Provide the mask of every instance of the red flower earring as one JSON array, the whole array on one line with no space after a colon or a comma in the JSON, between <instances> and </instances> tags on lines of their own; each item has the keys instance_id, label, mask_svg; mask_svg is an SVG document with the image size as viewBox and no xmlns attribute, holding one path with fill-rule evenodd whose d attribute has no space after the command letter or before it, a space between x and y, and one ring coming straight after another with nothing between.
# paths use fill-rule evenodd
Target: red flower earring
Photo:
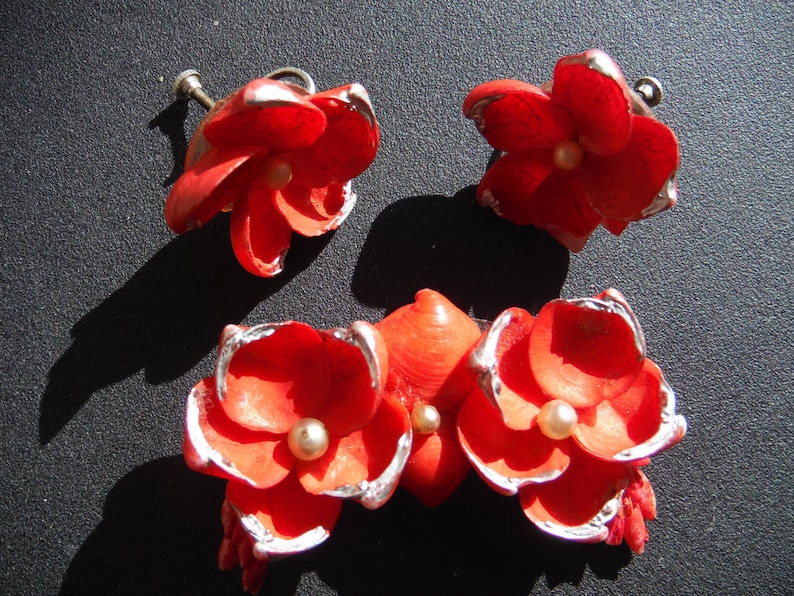
<instances>
[{"instance_id":1,"label":"red flower earring","mask_svg":"<svg viewBox=\"0 0 794 596\"><path fill-rule=\"evenodd\" d=\"M519 225L531 225L547 231L571 251L580 251L591 234L600 224L618 236L630 222L646 218L672 206L677 198L675 175L679 159L677 140L672 131L653 117L649 108L661 100L661 89L656 80L646 77L637 82L634 91L629 88L617 64L601 50L590 50L581 54L563 58L555 65L553 80L540 87L514 80L497 80L477 86L467 96L463 105L464 115L475 122L479 131L496 151L503 152L479 183L477 197L480 204L491 207L499 215Z\"/></svg>"},{"instance_id":2,"label":"red flower earring","mask_svg":"<svg viewBox=\"0 0 794 596\"><path fill-rule=\"evenodd\" d=\"M350 180L363 172L374 159L379 143L379 130L366 90L359 83L317 93L309 75L298 69L282 69L250 82L224 99L214 103L201 89L195 71L187 71L176 79L175 90L180 98L194 97L210 110L190 142L185 161L185 170L172 189L165 204L165 217L170 229L180 234L201 226L223 210L231 210L231 238L235 254L243 267L257 276L271 277L281 273L293 231L305 236L316 236L335 229L345 220L355 202ZM289 76L302 80L305 87L277 80Z\"/></svg>"}]
</instances>

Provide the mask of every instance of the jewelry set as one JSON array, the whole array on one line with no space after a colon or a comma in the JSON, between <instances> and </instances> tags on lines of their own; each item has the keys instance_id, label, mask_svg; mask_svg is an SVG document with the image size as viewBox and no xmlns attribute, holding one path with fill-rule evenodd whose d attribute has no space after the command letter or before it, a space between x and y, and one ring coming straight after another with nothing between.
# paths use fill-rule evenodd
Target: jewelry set
<instances>
[{"instance_id":1,"label":"jewelry set","mask_svg":"<svg viewBox=\"0 0 794 596\"><path fill-rule=\"evenodd\" d=\"M373 510L385 504L399 485L430 508L442 504L473 469L494 490L513 499L536 528L566 540L626 544L639 555L649 539L645 521L656 518L655 494L642 469L654 455L679 442L686 432L686 420L675 412L675 395L658 366L647 357L645 339L637 318L620 292L611 288L592 298L550 301L536 314L510 307L488 323L474 320L435 290L422 289L413 301L376 322L354 321L346 328L318 330L297 320L223 329L214 373L194 386L187 399L184 456L190 469L228 480L221 512L224 534L217 559L221 569L242 568L244 589L256 594L272 561L313 548L329 538L346 499ZM477 187L477 201L513 223L541 228L571 251L580 251L599 224L617 236L630 224L669 208L676 202L677 138L649 109L662 98L658 81L644 77L630 89L615 61L598 49L559 59L551 80L540 87L514 80L492 81L475 87L463 101L463 111L494 150L494 161ZM317 93L310 77L299 69L279 69L214 103L203 91L196 71L182 72L173 86L179 99L195 98L209 110L188 146L184 171L167 198L164 218L179 235L206 223L221 211L230 211L230 237L237 260L251 274L269 278L282 272L293 233L316 237L340 226L357 201L350 182L370 165L378 150L379 130L366 89L357 83Z\"/></svg>"}]
</instances>

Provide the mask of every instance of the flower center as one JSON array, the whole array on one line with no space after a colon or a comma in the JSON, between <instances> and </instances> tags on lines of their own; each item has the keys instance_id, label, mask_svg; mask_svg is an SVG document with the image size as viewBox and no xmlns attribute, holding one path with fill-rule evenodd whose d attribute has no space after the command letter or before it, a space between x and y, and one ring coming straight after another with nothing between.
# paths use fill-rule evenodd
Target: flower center
<instances>
[{"instance_id":1,"label":"flower center","mask_svg":"<svg viewBox=\"0 0 794 596\"><path fill-rule=\"evenodd\" d=\"M546 437L555 440L559 440L567 438L573 433L578 421L576 410L569 404L562 400L551 400L542 406L537 416L537 421L541 431Z\"/></svg>"},{"instance_id":2,"label":"flower center","mask_svg":"<svg viewBox=\"0 0 794 596\"><path fill-rule=\"evenodd\" d=\"M327 450L329 445L329 436L326 427L321 421L314 418L307 417L299 420L292 426L288 433L287 440L288 446L290 451L297 459L305 461L313 461L323 456Z\"/></svg>"},{"instance_id":3,"label":"flower center","mask_svg":"<svg viewBox=\"0 0 794 596\"><path fill-rule=\"evenodd\" d=\"M581 145L577 142L573 140L565 140L557 144L553 151L553 159L554 163L559 169L567 171L574 170L580 166L584 155L584 151Z\"/></svg>"},{"instance_id":4,"label":"flower center","mask_svg":"<svg viewBox=\"0 0 794 596\"><path fill-rule=\"evenodd\" d=\"M268 187L274 190L279 190L288 184L292 178L292 167L288 160L282 156L276 155L268 158L263 165L263 175L265 183Z\"/></svg>"},{"instance_id":5,"label":"flower center","mask_svg":"<svg viewBox=\"0 0 794 596\"><path fill-rule=\"evenodd\" d=\"M411 410L411 421L414 431L421 434L430 434L438 430L441 422L440 414L434 406L427 404L418 404Z\"/></svg>"}]
</instances>

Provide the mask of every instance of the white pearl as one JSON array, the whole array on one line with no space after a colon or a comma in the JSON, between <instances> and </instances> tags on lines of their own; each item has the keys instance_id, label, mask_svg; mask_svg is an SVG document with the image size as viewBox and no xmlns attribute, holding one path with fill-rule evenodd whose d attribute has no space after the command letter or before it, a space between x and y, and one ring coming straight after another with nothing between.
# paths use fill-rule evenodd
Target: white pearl
<instances>
[{"instance_id":1,"label":"white pearl","mask_svg":"<svg viewBox=\"0 0 794 596\"><path fill-rule=\"evenodd\" d=\"M265 161L263 165L263 175L265 183L268 187L274 190L279 190L288 184L292 178L292 171L291 164L283 156L272 156Z\"/></svg>"},{"instance_id":2,"label":"white pearl","mask_svg":"<svg viewBox=\"0 0 794 596\"><path fill-rule=\"evenodd\" d=\"M573 140L565 140L557 144L553 152L553 159L556 166L560 169L568 171L578 168L581 164L584 155L584 151L581 145L577 142Z\"/></svg>"},{"instance_id":3,"label":"white pearl","mask_svg":"<svg viewBox=\"0 0 794 596\"><path fill-rule=\"evenodd\" d=\"M430 434L438 430L441 422L440 414L434 406L427 404L416 404L411 412L411 421L414 431L421 434Z\"/></svg>"},{"instance_id":4,"label":"white pearl","mask_svg":"<svg viewBox=\"0 0 794 596\"><path fill-rule=\"evenodd\" d=\"M547 437L554 440L559 440L567 438L573 433L578 421L576 410L566 402L562 400L551 400L542 406L537 416L537 422L542 433Z\"/></svg>"},{"instance_id":5,"label":"white pearl","mask_svg":"<svg viewBox=\"0 0 794 596\"><path fill-rule=\"evenodd\" d=\"M321 421L314 418L307 417L299 420L294 424L289 431L287 439L289 449L296 458L305 461L313 461L323 456L327 450L329 445L329 436L326 427Z\"/></svg>"}]
</instances>

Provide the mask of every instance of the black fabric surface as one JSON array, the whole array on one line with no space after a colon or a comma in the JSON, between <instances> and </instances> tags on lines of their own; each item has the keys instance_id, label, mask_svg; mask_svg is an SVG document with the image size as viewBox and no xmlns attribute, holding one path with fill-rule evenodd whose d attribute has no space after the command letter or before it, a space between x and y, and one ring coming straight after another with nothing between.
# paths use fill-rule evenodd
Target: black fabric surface
<instances>
[{"instance_id":1,"label":"black fabric surface","mask_svg":"<svg viewBox=\"0 0 794 596\"><path fill-rule=\"evenodd\" d=\"M224 325L297 319L322 328L380 318L424 287L439 289L472 315L488 319L510 305L536 310L550 298L587 296L613 286L626 294L645 330L650 353L673 386L691 429L681 444L654 459L647 471L658 497L658 513L645 554L633 557L626 547L569 544L541 535L526 521L516 501L494 494L474 476L443 506L428 511L403 492L376 513L349 502L331 539L316 550L272 565L263 594L793 593L792 403L792 82L794 10L789 2L734 0L725 3L608 1L471 3L444 1L90 2L56 2L4 2L0 11L2 66L0 70L2 297L2 361L0 509L0 594L240 594L240 573L216 571L223 482L188 471L181 457L184 400L192 385L212 370L218 336ZM597 46L614 56L630 82L649 73L663 81L667 95L655 113L677 133L681 145L680 202L673 210L632 226L620 238L598 231L581 254L569 254L541 231L516 228L474 204L474 191L491 151L460 110L465 93L480 82L507 77L543 83L559 57ZM360 202L340 230L323 238L296 240L281 278L255 279L238 266L229 247L228 216L179 238L166 229L163 202L180 169L186 143L204 112L198 105L174 103L168 91L174 76L186 67L201 70L208 93L219 98L275 67L303 67L322 89L357 81L368 89L381 125L382 144L373 166L354 182Z\"/></svg>"}]
</instances>

